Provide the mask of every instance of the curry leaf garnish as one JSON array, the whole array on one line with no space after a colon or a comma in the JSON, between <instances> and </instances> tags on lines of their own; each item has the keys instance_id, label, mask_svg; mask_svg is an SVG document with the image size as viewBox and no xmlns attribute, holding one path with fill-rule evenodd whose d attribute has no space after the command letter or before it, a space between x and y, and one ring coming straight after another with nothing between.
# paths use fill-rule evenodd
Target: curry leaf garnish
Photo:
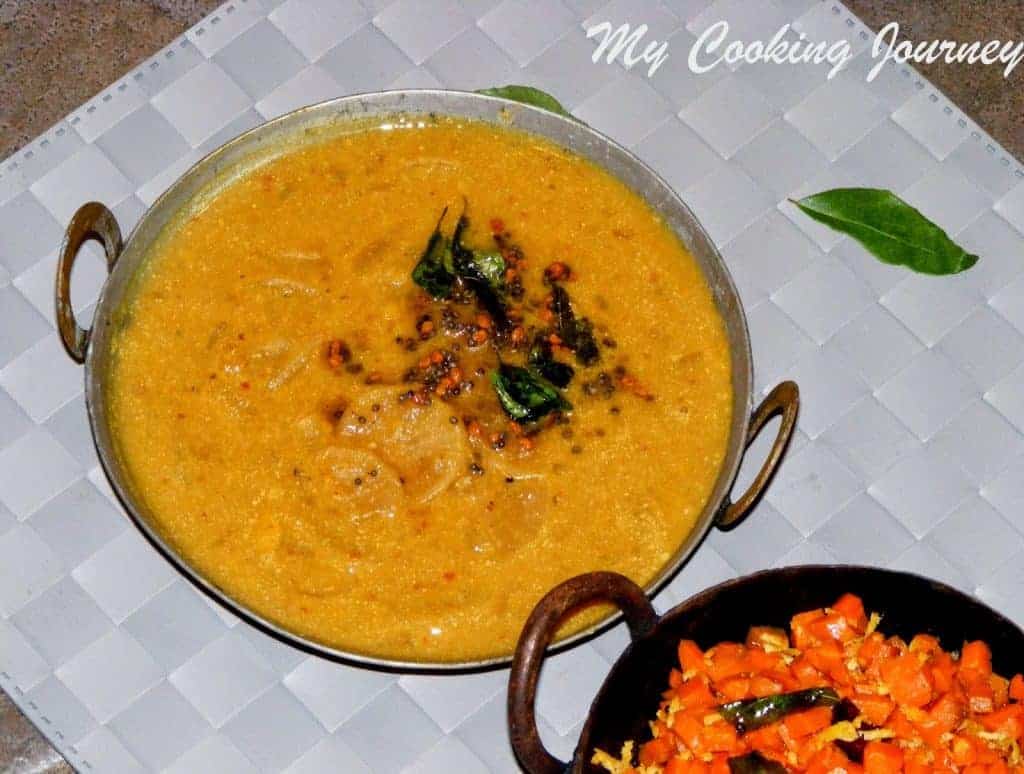
<instances>
[{"instance_id":1,"label":"curry leaf garnish","mask_svg":"<svg viewBox=\"0 0 1024 774\"><path fill-rule=\"evenodd\" d=\"M551 345L539 334L535 339L528 356L528 365L535 372L559 388L564 388L568 386L575 372L571 366L555 359L552 354Z\"/></svg>"},{"instance_id":2,"label":"curry leaf garnish","mask_svg":"<svg viewBox=\"0 0 1024 774\"><path fill-rule=\"evenodd\" d=\"M507 85L505 86L488 88L477 90L479 94L498 97L522 103L547 110L551 112L572 118L572 116L555 97L537 88L524 85Z\"/></svg>"},{"instance_id":3,"label":"curry leaf garnish","mask_svg":"<svg viewBox=\"0 0 1024 774\"><path fill-rule=\"evenodd\" d=\"M767 758L756 750L744 755L728 758L728 765L730 774L787 774L788 770L782 764Z\"/></svg>"},{"instance_id":4,"label":"curry leaf garnish","mask_svg":"<svg viewBox=\"0 0 1024 774\"><path fill-rule=\"evenodd\" d=\"M955 274L970 268L979 260L978 256L967 252L949 238L946 232L909 204L888 190L866 188L838 188L814 194L792 202L811 218L852 237L882 262L905 266L916 272L935 275Z\"/></svg>"},{"instance_id":5,"label":"curry leaf garnish","mask_svg":"<svg viewBox=\"0 0 1024 774\"><path fill-rule=\"evenodd\" d=\"M562 286L552 283L550 308L554 318L556 331L564 344L575 353L577 361L584 366L590 366L599 360L599 350L594 336L592 323L586 318L576 319L568 294Z\"/></svg>"},{"instance_id":6,"label":"curry leaf garnish","mask_svg":"<svg viewBox=\"0 0 1024 774\"><path fill-rule=\"evenodd\" d=\"M490 379L503 408L510 418L517 422L532 422L554 411L570 411L572 406L549 381L524 368L502 363L497 370L491 372Z\"/></svg>"},{"instance_id":7,"label":"curry leaf garnish","mask_svg":"<svg viewBox=\"0 0 1024 774\"><path fill-rule=\"evenodd\" d=\"M472 259L478 270L485 278L490 286L498 292L504 292L506 263L500 252L494 251L473 251Z\"/></svg>"},{"instance_id":8,"label":"curry leaf garnish","mask_svg":"<svg viewBox=\"0 0 1024 774\"><path fill-rule=\"evenodd\" d=\"M838 695L832 688L813 688L796 692L772 695L754 699L736 701L721 705L717 709L720 715L733 724L737 731L742 734L772 723L793 712L824 706L835 706L840 700Z\"/></svg>"},{"instance_id":9,"label":"curry leaf garnish","mask_svg":"<svg viewBox=\"0 0 1024 774\"><path fill-rule=\"evenodd\" d=\"M454 265L451 242L441 234L440 227L447 211L445 207L438 221L419 260L413 270L412 275L413 281L434 298L449 298L455 281Z\"/></svg>"},{"instance_id":10,"label":"curry leaf garnish","mask_svg":"<svg viewBox=\"0 0 1024 774\"><path fill-rule=\"evenodd\" d=\"M462 244L461 238L469 220L463 215L457 223L451 242L453 265L455 273L476 296L481 306L491 317L496 334L501 338L508 332L510 325L500 286L496 287L492 285L485 270L489 272L493 267L493 263L479 263L476 253Z\"/></svg>"}]
</instances>

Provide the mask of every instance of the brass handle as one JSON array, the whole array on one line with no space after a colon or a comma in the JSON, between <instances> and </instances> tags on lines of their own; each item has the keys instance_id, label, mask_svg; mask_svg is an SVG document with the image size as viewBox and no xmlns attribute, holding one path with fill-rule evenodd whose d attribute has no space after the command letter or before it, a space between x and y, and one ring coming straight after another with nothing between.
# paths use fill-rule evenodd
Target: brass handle
<instances>
[{"instance_id":1,"label":"brass handle","mask_svg":"<svg viewBox=\"0 0 1024 774\"><path fill-rule=\"evenodd\" d=\"M89 202L78 209L67 227L61 248L57 270L55 296L56 321L63 344L70 357L78 363L85 361L92 330L82 328L76 320L70 299L70 287L72 268L82 244L89 239L96 239L103 244L109 272L114 266L122 250L122 236L114 215L106 206L98 202Z\"/></svg>"},{"instance_id":2,"label":"brass handle","mask_svg":"<svg viewBox=\"0 0 1024 774\"><path fill-rule=\"evenodd\" d=\"M634 640L649 633L659 618L643 589L626 577L612 572L594 572L569 579L547 593L534 608L519 639L512 661L507 707L511 743L518 761L528 774L563 774L567 766L546 750L540 738L535 715L535 703L538 681L546 650L565 616L588 603L599 601L613 602L622 610Z\"/></svg>"},{"instance_id":3,"label":"brass handle","mask_svg":"<svg viewBox=\"0 0 1024 774\"><path fill-rule=\"evenodd\" d=\"M720 529L727 530L734 528L746 517L759 500L777 469L794 430L799 410L799 389L793 381L785 381L776 386L761 403L752 415L745 444L748 448L768 421L780 413L782 418L778 433L768 456L757 475L746 491L734 502L727 498L716 517L715 523Z\"/></svg>"}]
</instances>

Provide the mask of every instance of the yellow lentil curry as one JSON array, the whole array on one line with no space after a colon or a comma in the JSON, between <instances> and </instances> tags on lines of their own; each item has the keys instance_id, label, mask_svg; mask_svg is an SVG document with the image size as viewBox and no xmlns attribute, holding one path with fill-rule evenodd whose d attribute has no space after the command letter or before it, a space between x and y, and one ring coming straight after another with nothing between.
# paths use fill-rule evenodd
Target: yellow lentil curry
<instances>
[{"instance_id":1,"label":"yellow lentil curry","mask_svg":"<svg viewBox=\"0 0 1024 774\"><path fill-rule=\"evenodd\" d=\"M655 576L687 535L709 497L725 453L731 416L731 371L726 332L700 268L669 229L643 201L607 172L534 136L472 122L418 118L398 127L339 132L290 147L198 200L158 238L115 339L111 408L113 434L133 484L162 535L202 574L262 617L328 645L369 655L412 661L472 660L509 654L529 610L550 587L575 574L598 569L619 571L643 584Z\"/></svg>"}]
</instances>

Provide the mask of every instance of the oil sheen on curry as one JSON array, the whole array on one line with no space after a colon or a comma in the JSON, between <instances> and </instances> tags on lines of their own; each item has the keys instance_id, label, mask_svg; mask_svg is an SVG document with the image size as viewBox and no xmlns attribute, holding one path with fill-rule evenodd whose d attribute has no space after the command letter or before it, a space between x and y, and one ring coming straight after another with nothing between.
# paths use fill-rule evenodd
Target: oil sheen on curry
<instances>
[{"instance_id":1,"label":"oil sheen on curry","mask_svg":"<svg viewBox=\"0 0 1024 774\"><path fill-rule=\"evenodd\" d=\"M157 241L115 340L111 429L135 489L162 535L203 575L257 614L289 630L338 649L391 659L428 662L473 660L508 655L531 607L556 583L587 570L614 570L644 584L655 576L689 533L711 493L725 454L731 416L731 376L727 334L701 269L670 230L643 200L602 169L536 137L477 123L424 118L397 127L339 132L294 145L198 199Z\"/></svg>"}]
</instances>

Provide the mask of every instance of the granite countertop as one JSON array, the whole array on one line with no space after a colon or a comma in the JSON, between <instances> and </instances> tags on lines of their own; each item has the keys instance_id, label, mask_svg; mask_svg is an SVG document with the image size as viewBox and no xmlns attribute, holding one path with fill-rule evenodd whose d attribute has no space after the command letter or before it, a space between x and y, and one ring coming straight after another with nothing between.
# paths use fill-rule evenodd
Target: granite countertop
<instances>
[{"instance_id":1,"label":"granite countertop","mask_svg":"<svg viewBox=\"0 0 1024 774\"><path fill-rule=\"evenodd\" d=\"M0 0L0 160L5 158L217 7L221 0ZM845 0L847 6L874 30L893 20L900 21L902 34L912 40L952 39L959 41L1024 39L1024 17L1019 0ZM1005 80L1000 68L937 63L917 68L1017 158L1024 158L1024 80L1024 67ZM71 772L71 768L18 711L9 698L0 691L0 772Z\"/></svg>"}]
</instances>

